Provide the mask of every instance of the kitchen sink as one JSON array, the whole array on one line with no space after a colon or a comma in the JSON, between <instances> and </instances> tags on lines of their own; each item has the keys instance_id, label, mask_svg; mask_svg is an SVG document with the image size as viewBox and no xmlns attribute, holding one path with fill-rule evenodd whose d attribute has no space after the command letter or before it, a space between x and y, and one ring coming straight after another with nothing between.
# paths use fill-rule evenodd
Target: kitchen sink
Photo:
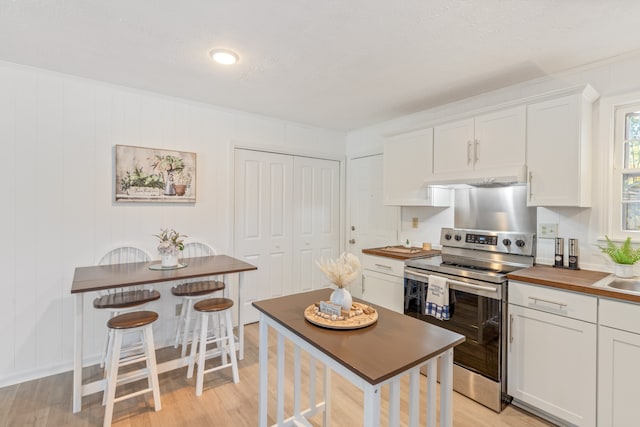
<instances>
[{"instance_id":1,"label":"kitchen sink","mask_svg":"<svg viewBox=\"0 0 640 427\"><path fill-rule=\"evenodd\" d=\"M640 293L640 281L633 279L615 279L608 284L609 287L625 291L635 292Z\"/></svg>"}]
</instances>

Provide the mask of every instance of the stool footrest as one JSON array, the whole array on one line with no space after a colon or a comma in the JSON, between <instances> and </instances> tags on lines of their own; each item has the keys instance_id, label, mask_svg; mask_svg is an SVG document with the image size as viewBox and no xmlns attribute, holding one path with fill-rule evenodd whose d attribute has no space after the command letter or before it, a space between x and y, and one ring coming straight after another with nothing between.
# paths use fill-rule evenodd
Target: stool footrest
<instances>
[{"instance_id":1,"label":"stool footrest","mask_svg":"<svg viewBox=\"0 0 640 427\"><path fill-rule=\"evenodd\" d=\"M146 379L149 374L149 369L142 369L138 370L128 373L122 374L118 377L117 382L118 385L122 385L138 381L142 379Z\"/></svg>"},{"instance_id":2,"label":"stool footrest","mask_svg":"<svg viewBox=\"0 0 640 427\"><path fill-rule=\"evenodd\" d=\"M212 372L226 368L232 367L232 363L222 364L224 365L215 366L215 367L203 370L203 374L211 373Z\"/></svg>"},{"instance_id":3,"label":"stool footrest","mask_svg":"<svg viewBox=\"0 0 640 427\"><path fill-rule=\"evenodd\" d=\"M151 388L146 388L148 389L141 390L125 395L118 397L114 399L114 403L116 403L127 399L153 391L153 389Z\"/></svg>"}]
</instances>

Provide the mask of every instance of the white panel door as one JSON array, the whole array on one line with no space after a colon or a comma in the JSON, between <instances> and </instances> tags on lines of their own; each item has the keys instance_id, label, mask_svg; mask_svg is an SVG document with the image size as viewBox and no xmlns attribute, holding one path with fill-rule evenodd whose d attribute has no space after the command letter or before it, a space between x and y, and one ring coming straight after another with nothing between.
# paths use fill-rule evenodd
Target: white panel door
<instances>
[{"instance_id":1,"label":"white panel door","mask_svg":"<svg viewBox=\"0 0 640 427\"><path fill-rule=\"evenodd\" d=\"M293 252L293 292L300 292L325 287L330 284L315 264L318 259L332 259L338 256L340 232L340 179L339 162L327 160L302 157L295 157L293 163Z\"/></svg>"},{"instance_id":2,"label":"white panel door","mask_svg":"<svg viewBox=\"0 0 640 427\"><path fill-rule=\"evenodd\" d=\"M476 171L487 171L487 173L499 173L500 168L515 167L521 167L525 165L526 117L526 107L522 105L517 107L498 111L475 117L475 133L474 150L475 163L474 167Z\"/></svg>"},{"instance_id":3,"label":"white panel door","mask_svg":"<svg viewBox=\"0 0 640 427\"><path fill-rule=\"evenodd\" d=\"M349 164L349 191L350 207L349 244L346 249L363 260L362 248L380 247L397 243L398 239L397 233L400 208L393 206L385 206L383 200L383 155L374 155L360 158L352 159ZM362 282L360 278L350 285L350 292L357 297L362 297Z\"/></svg>"},{"instance_id":4,"label":"white panel door","mask_svg":"<svg viewBox=\"0 0 640 427\"><path fill-rule=\"evenodd\" d=\"M595 324L527 308L512 304L508 304L510 321L508 352L508 394L516 399L574 425L595 427L596 423L596 364L597 330Z\"/></svg>"},{"instance_id":5,"label":"white panel door","mask_svg":"<svg viewBox=\"0 0 640 427\"><path fill-rule=\"evenodd\" d=\"M640 371L637 366L640 355L640 335L612 328L599 326L598 375L598 426L629 427L638 426L638 396L637 389L640 382Z\"/></svg>"},{"instance_id":6,"label":"white panel door","mask_svg":"<svg viewBox=\"0 0 640 427\"><path fill-rule=\"evenodd\" d=\"M242 300L244 304L243 319L247 323L258 321L258 312L250 305L253 301L292 293L292 211L292 182L293 160L292 156L247 150L237 149L235 155L235 256L257 266L257 271L245 273L244 285Z\"/></svg>"},{"instance_id":7,"label":"white panel door","mask_svg":"<svg viewBox=\"0 0 640 427\"><path fill-rule=\"evenodd\" d=\"M433 171L434 175L441 175L456 176L460 173L467 174L473 170L474 162L474 119L470 118L434 127L434 149L433 156L434 160Z\"/></svg>"}]
</instances>

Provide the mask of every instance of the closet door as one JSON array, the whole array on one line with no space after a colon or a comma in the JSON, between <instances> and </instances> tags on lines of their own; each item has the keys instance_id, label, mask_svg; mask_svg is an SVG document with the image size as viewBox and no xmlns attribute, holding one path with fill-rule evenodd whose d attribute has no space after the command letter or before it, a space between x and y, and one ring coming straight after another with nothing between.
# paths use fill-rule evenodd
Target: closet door
<instances>
[{"instance_id":1,"label":"closet door","mask_svg":"<svg viewBox=\"0 0 640 427\"><path fill-rule=\"evenodd\" d=\"M242 300L243 320L247 323L255 322L259 319L258 312L250 305L253 301L292 293L292 263L293 181L293 156L238 149L235 152L235 256L258 267L257 271L245 273Z\"/></svg>"},{"instance_id":2,"label":"closet door","mask_svg":"<svg viewBox=\"0 0 640 427\"><path fill-rule=\"evenodd\" d=\"M339 162L327 160L303 157L295 157L293 164L293 210L293 293L326 287L328 283L316 265L316 261L320 259L329 259L338 257L340 230L339 218L340 206L340 183Z\"/></svg>"}]
</instances>

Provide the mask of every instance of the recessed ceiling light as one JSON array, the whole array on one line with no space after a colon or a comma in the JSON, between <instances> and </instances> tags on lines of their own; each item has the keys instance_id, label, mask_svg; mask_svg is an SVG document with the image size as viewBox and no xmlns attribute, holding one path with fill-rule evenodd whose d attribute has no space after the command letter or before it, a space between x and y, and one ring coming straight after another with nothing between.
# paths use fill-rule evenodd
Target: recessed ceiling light
<instances>
[{"instance_id":1,"label":"recessed ceiling light","mask_svg":"<svg viewBox=\"0 0 640 427\"><path fill-rule=\"evenodd\" d=\"M222 49L214 49L209 52L210 57L215 61L220 64L227 65L231 65L236 63L239 59L238 54L230 50Z\"/></svg>"}]
</instances>

